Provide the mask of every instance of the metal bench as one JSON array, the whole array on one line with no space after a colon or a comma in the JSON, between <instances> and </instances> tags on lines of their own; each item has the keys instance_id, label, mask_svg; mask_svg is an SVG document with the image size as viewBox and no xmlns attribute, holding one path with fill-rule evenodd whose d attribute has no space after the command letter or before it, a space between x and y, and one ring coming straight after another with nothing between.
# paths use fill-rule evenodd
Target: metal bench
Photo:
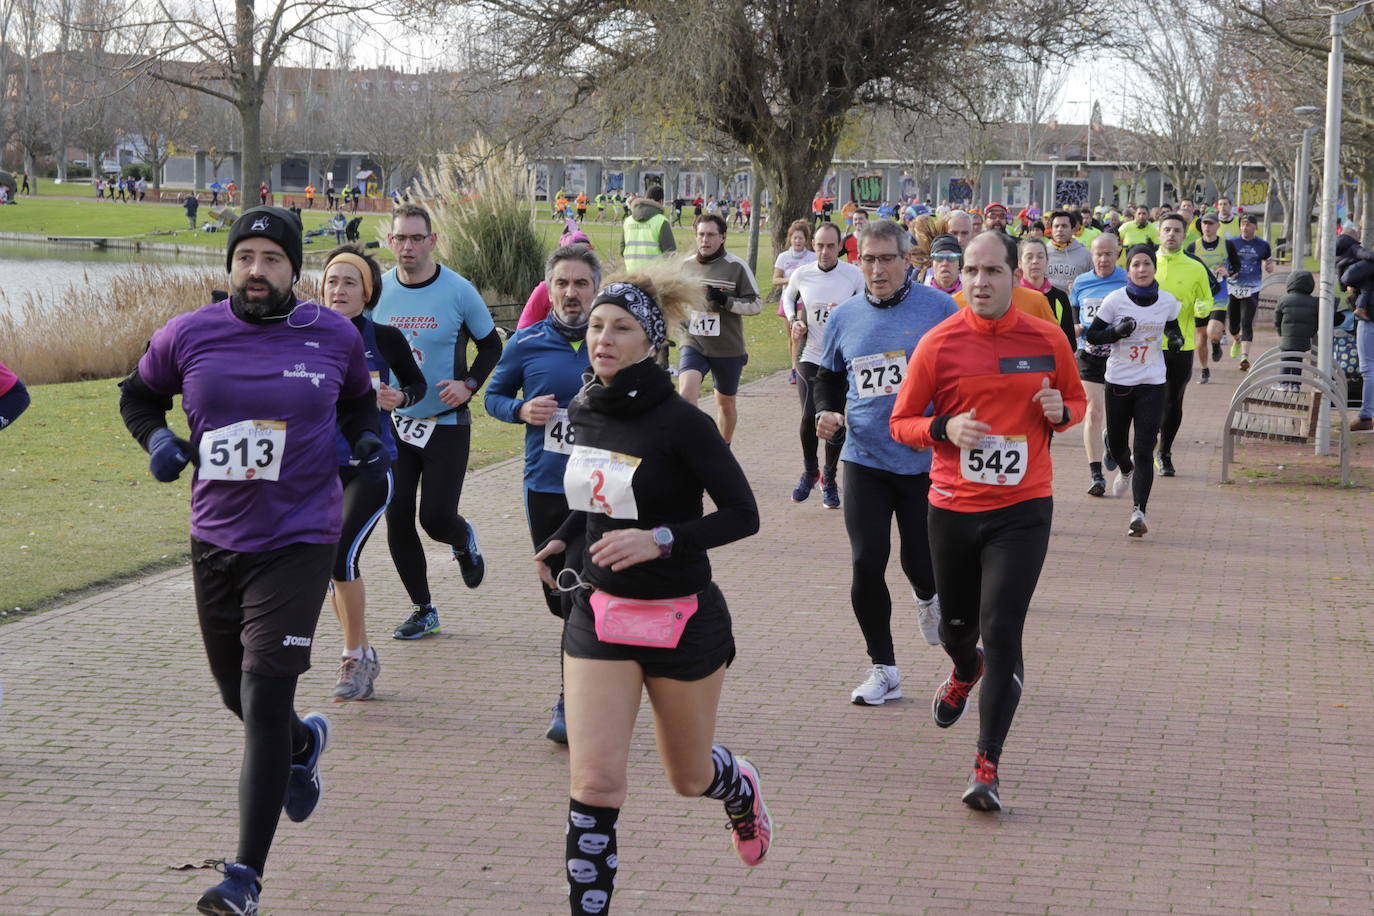
<instances>
[{"instance_id":1,"label":"metal bench","mask_svg":"<svg viewBox=\"0 0 1374 916\"><path fill-rule=\"evenodd\" d=\"M1329 375L1317 369L1315 353L1299 351L1284 351L1273 347L1258 358L1234 393L1223 423L1221 477L1223 484L1231 481L1229 469L1234 460L1235 439L1240 438L1295 444L1310 444L1316 437L1323 397L1339 412L1341 483L1349 484L1349 425L1346 398L1347 385L1344 373L1338 366ZM1298 391L1276 390L1272 387L1279 382L1297 384ZM1286 374L1284 368L1298 368L1298 374Z\"/></svg>"}]
</instances>

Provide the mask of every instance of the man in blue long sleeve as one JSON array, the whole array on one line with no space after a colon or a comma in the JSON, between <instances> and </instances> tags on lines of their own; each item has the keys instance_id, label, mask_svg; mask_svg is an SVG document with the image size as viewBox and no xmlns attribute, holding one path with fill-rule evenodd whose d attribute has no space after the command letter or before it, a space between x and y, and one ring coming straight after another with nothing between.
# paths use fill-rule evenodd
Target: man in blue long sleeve
<instances>
[{"instance_id":1,"label":"man in blue long sleeve","mask_svg":"<svg viewBox=\"0 0 1374 916\"><path fill-rule=\"evenodd\" d=\"M537 550L561 526L569 511L564 492L563 473L576 436L568 421L567 406L580 389L589 361L584 344L589 308L600 286L601 268L598 257L584 245L572 245L559 248L549 257L545 271L552 307L547 318L517 332L509 341L487 385L484 402L487 413L501 421L526 424L524 486L524 501L532 540ZM555 742L567 743L561 694L546 735ZM549 611L562 620L565 610L558 593L542 585Z\"/></svg>"}]
</instances>

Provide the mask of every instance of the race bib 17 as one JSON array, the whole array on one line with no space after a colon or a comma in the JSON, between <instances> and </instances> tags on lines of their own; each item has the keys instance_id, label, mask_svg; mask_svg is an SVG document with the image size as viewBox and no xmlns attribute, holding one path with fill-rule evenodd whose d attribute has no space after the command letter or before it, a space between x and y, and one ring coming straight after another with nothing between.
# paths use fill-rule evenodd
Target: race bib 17
<instances>
[{"instance_id":1,"label":"race bib 17","mask_svg":"<svg viewBox=\"0 0 1374 916\"><path fill-rule=\"evenodd\" d=\"M691 311L687 329L692 336L707 337L715 337L720 335L720 318L719 314L709 312Z\"/></svg>"},{"instance_id":2,"label":"race bib 17","mask_svg":"<svg viewBox=\"0 0 1374 916\"><path fill-rule=\"evenodd\" d=\"M200 466L197 472L198 479L227 481L278 480L285 446L287 426L285 422L265 420L245 420L203 433L199 446Z\"/></svg>"}]
</instances>

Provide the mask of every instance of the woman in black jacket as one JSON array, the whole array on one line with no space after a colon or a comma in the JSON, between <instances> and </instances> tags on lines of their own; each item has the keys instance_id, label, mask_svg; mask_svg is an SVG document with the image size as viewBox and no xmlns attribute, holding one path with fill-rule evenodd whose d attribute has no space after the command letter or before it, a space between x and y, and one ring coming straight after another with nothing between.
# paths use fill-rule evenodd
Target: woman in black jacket
<instances>
[{"instance_id":1,"label":"woman in black jacket","mask_svg":"<svg viewBox=\"0 0 1374 916\"><path fill-rule=\"evenodd\" d=\"M706 796L724 801L738 854L748 866L762 862L771 840L771 823L760 792L757 768L713 741L717 704L734 647L729 610L712 577L707 551L758 532L758 509L744 474L711 418L676 394L671 379L652 357L666 346L667 328L676 326L691 308L702 309L703 289L670 266L653 265L606 286L591 306L587 336L590 364L583 387L568 409L576 440L563 480L572 515L535 557L541 577L554 584L544 561L584 538L587 547L581 558L571 551L559 585L573 592L563 643L570 759L570 803L566 839L570 910L574 915L607 913L617 866L615 825L626 794L626 768L641 692L646 689L653 709L658 749L672 787L683 796ZM703 492L709 494L717 509L704 515Z\"/></svg>"}]
</instances>

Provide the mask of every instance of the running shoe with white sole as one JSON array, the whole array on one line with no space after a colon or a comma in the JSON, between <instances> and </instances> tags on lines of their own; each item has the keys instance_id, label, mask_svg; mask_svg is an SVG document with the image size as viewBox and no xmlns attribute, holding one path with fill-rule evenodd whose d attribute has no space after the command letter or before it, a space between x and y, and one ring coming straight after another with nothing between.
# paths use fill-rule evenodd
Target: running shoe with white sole
<instances>
[{"instance_id":1,"label":"running shoe with white sole","mask_svg":"<svg viewBox=\"0 0 1374 916\"><path fill-rule=\"evenodd\" d=\"M419 639L431 633L437 633L442 630L436 608L432 605L414 605L412 612L405 622L399 625L393 633L393 638L403 640Z\"/></svg>"},{"instance_id":2,"label":"running shoe with white sole","mask_svg":"<svg viewBox=\"0 0 1374 916\"><path fill-rule=\"evenodd\" d=\"M551 720L545 734L546 738L556 743L567 745L568 741L564 700L561 696L551 709Z\"/></svg>"},{"instance_id":3,"label":"running shoe with white sole","mask_svg":"<svg viewBox=\"0 0 1374 916\"><path fill-rule=\"evenodd\" d=\"M773 830L772 821L762 796L759 773L756 767L744 757L737 757L736 761L742 778L750 784L752 795L749 808L744 814L737 816L727 812L732 833L732 844L743 863L751 867L759 865L764 860L770 847Z\"/></svg>"},{"instance_id":4,"label":"running shoe with white sole","mask_svg":"<svg viewBox=\"0 0 1374 916\"><path fill-rule=\"evenodd\" d=\"M259 876L253 868L237 863L219 861L213 866L225 876L223 881L204 892L197 902L197 911L206 916L258 916L261 886Z\"/></svg>"},{"instance_id":5,"label":"running shoe with white sole","mask_svg":"<svg viewBox=\"0 0 1374 916\"><path fill-rule=\"evenodd\" d=\"M801 476L798 482L791 492L791 501L798 503L806 501L814 488L820 482L820 476L819 472L814 473L804 472Z\"/></svg>"},{"instance_id":6,"label":"running shoe with white sole","mask_svg":"<svg viewBox=\"0 0 1374 916\"><path fill-rule=\"evenodd\" d=\"M1106 491L1106 479L1101 475L1092 476L1092 483L1087 492L1088 495L1095 497L1101 497L1105 495Z\"/></svg>"},{"instance_id":7,"label":"running shoe with white sole","mask_svg":"<svg viewBox=\"0 0 1374 916\"><path fill-rule=\"evenodd\" d=\"M825 509L840 509L840 493L835 471L822 472L822 504Z\"/></svg>"},{"instance_id":8,"label":"running shoe with white sole","mask_svg":"<svg viewBox=\"0 0 1374 916\"><path fill-rule=\"evenodd\" d=\"M851 702L855 705L875 706L882 705L888 700L901 698L901 673L897 667L877 664L872 667L866 680L851 692Z\"/></svg>"},{"instance_id":9,"label":"running shoe with white sole","mask_svg":"<svg viewBox=\"0 0 1374 916\"><path fill-rule=\"evenodd\" d=\"M1171 478L1176 476L1176 470L1172 462L1170 455L1161 454L1157 456L1157 466L1160 476Z\"/></svg>"},{"instance_id":10,"label":"running shoe with white sole","mask_svg":"<svg viewBox=\"0 0 1374 916\"><path fill-rule=\"evenodd\" d=\"M1112 495L1119 498L1131 493L1131 489L1133 473L1123 472L1119 471L1112 485Z\"/></svg>"},{"instance_id":11,"label":"running shoe with white sole","mask_svg":"<svg viewBox=\"0 0 1374 916\"><path fill-rule=\"evenodd\" d=\"M320 802L323 788L320 770L320 760L327 747L331 730L329 720L320 713L312 712L303 717L302 722L313 734L313 747L305 764L292 764L283 808L289 819L295 822L302 822L309 818Z\"/></svg>"},{"instance_id":12,"label":"running shoe with white sole","mask_svg":"<svg viewBox=\"0 0 1374 916\"><path fill-rule=\"evenodd\" d=\"M333 702L343 702L363 699L370 694L371 680L371 667L366 658L345 656L341 661L336 673L337 681L332 696Z\"/></svg>"},{"instance_id":13,"label":"running shoe with white sole","mask_svg":"<svg viewBox=\"0 0 1374 916\"><path fill-rule=\"evenodd\" d=\"M974 768L967 787L962 796L963 803L976 810L988 812L1001 811L999 792L998 765L992 762L982 753L978 753L975 759Z\"/></svg>"},{"instance_id":14,"label":"running shoe with white sole","mask_svg":"<svg viewBox=\"0 0 1374 916\"><path fill-rule=\"evenodd\" d=\"M482 583L485 573L485 561L480 549L475 528L471 522L466 521L467 539L463 548L454 547L452 550L454 558L458 562L464 583L469 589L475 589Z\"/></svg>"},{"instance_id":15,"label":"running shoe with white sole","mask_svg":"<svg viewBox=\"0 0 1374 916\"><path fill-rule=\"evenodd\" d=\"M1148 531L1145 512L1137 507L1133 509L1128 527L1128 536L1134 538L1139 538L1144 536Z\"/></svg>"},{"instance_id":16,"label":"running shoe with white sole","mask_svg":"<svg viewBox=\"0 0 1374 916\"><path fill-rule=\"evenodd\" d=\"M977 646L976 651L978 667L974 678L968 682L959 680L954 671L937 690L932 702L932 716L938 727L947 728L957 723L964 714L971 691L981 678L984 670L984 650Z\"/></svg>"},{"instance_id":17,"label":"running shoe with white sole","mask_svg":"<svg viewBox=\"0 0 1374 916\"><path fill-rule=\"evenodd\" d=\"M1199 384L1209 384L1211 380L1210 368L1206 367L1202 367L1200 375Z\"/></svg>"},{"instance_id":18,"label":"running shoe with white sole","mask_svg":"<svg viewBox=\"0 0 1374 916\"><path fill-rule=\"evenodd\" d=\"M918 622L923 636L929 645L940 645L939 627L941 620L941 608L938 594L934 595L927 601L922 600L913 590L913 596L916 601L918 613Z\"/></svg>"}]
</instances>

